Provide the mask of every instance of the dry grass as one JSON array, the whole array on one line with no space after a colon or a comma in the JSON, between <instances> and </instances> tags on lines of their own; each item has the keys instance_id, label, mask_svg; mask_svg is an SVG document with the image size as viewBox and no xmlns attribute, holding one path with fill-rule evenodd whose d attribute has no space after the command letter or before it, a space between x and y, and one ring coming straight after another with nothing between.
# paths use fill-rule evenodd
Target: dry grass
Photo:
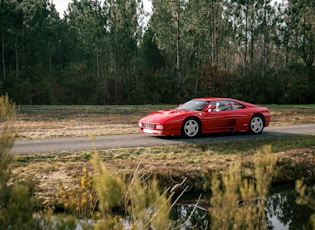
<instances>
[{"instance_id":1,"label":"dry grass","mask_svg":"<svg viewBox=\"0 0 315 230\"><path fill-rule=\"evenodd\" d=\"M20 106L17 113L17 118L15 125L18 139L32 139L56 137L69 136L86 136L92 134L97 135L120 134L127 134L136 133L138 130L137 121L141 115L130 110L130 112L121 111L121 109L116 106L106 110L106 108L102 109L97 106L84 107L76 106L59 106L57 110L55 106L36 107ZM115 112L115 107L118 108Z\"/></svg>"},{"instance_id":2,"label":"dry grass","mask_svg":"<svg viewBox=\"0 0 315 230\"><path fill-rule=\"evenodd\" d=\"M269 106L271 113L272 118L270 126L283 125L303 124L310 123L315 123L315 105L290 105L292 106L284 105L281 106L277 105L278 106L272 105L274 106Z\"/></svg>"},{"instance_id":3,"label":"dry grass","mask_svg":"<svg viewBox=\"0 0 315 230\"><path fill-rule=\"evenodd\" d=\"M91 134L98 135L121 134L130 134L138 132L137 125L133 124L114 123L121 119L122 115L89 115L87 118L84 114L80 114L75 118L66 118L54 120L47 120L47 118L43 118L39 117L35 120L26 120L27 117L18 115L18 119L15 126L18 135L17 138L20 139L29 139L48 138L52 137L73 136L87 136ZM136 120L136 118L132 118L130 119Z\"/></svg>"}]
</instances>

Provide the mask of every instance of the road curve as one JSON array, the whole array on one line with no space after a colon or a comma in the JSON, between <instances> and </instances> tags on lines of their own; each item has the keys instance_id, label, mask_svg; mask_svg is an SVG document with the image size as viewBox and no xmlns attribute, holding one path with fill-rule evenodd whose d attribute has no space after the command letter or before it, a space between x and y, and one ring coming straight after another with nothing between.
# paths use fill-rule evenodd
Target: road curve
<instances>
[{"instance_id":1,"label":"road curve","mask_svg":"<svg viewBox=\"0 0 315 230\"><path fill-rule=\"evenodd\" d=\"M46 153L66 151L75 151L95 149L99 150L115 148L138 147L156 146L177 144L184 143L200 143L222 141L222 140L231 141L267 138L294 135L315 134L315 124L302 124L304 125L276 126L266 127L260 135L250 135L243 133L217 134L213 134L191 139L186 139L178 137L162 137L153 135L143 134L111 135L99 136L95 136L93 141L90 137L65 137L44 139L28 140L16 140L10 152L16 154L23 154Z\"/></svg>"}]
</instances>

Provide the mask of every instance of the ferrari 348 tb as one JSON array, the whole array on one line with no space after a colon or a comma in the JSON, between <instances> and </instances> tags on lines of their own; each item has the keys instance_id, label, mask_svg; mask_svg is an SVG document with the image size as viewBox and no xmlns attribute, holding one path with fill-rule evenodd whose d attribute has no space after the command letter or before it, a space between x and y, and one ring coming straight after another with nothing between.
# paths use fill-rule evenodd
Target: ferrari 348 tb
<instances>
[{"instance_id":1,"label":"ferrari 348 tb","mask_svg":"<svg viewBox=\"0 0 315 230\"><path fill-rule=\"evenodd\" d=\"M271 118L268 108L238 100L229 98L205 97L207 98L195 98L185 103L174 109L158 111L150 114L140 119L139 122L140 131L145 133L169 136L182 136L190 138L196 137L201 134L220 132L228 132L245 131L254 134L259 134L263 131L264 127L268 126Z\"/></svg>"}]
</instances>

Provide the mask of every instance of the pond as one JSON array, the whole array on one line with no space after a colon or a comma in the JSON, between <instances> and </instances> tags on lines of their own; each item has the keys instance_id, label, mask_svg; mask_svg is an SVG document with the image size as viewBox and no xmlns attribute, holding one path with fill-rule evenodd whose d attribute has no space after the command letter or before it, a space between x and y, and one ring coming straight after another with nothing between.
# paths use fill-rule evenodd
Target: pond
<instances>
[{"instance_id":1,"label":"pond","mask_svg":"<svg viewBox=\"0 0 315 230\"><path fill-rule=\"evenodd\" d=\"M294 189L294 187L287 187L280 187L272 189L269 196L265 200L265 210L268 221L267 225L265 229L284 230L298 230L303 229L310 230L315 228L310 221L311 214L315 214L315 211L309 207L304 205L299 205L296 203L297 193ZM191 194L191 193L184 196L172 209L170 217L176 224L176 226L181 226L175 229L184 230L189 230L193 229L198 230L206 230L210 229L210 223L211 219L208 211L210 198L210 194L203 194L202 200L197 207L196 205L199 194ZM82 226L89 223L91 227L96 223L89 219L88 221L78 222L75 229L80 230L87 229ZM130 226L130 218L125 216L122 220L126 227L128 230ZM59 222L57 218L55 223Z\"/></svg>"},{"instance_id":2,"label":"pond","mask_svg":"<svg viewBox=\"0 0 315 230\"><path fill-rule=\"evenodd\" d=\"M266 204L265 209L268 220L268 225L265 229L286 230L312 229L312 225L309 221L311 215L315 213L311 208L304 205L299 205L295 202L297 195L296 191L291 187L284 188L278 188L274 189L266 199ZM206 204L200 205L196 208L195 203L191 202L187 202L183 201L178 203L173 209L171 215L172 219L178 222L177 226L181 225L181 230L196 229L210 229L209 224L210 219ZM192 213L193 209L195 211ZM205 197L202 199L205 200ZM210 198L206 200L210 200Z\"/></svg>"}]
</instances>

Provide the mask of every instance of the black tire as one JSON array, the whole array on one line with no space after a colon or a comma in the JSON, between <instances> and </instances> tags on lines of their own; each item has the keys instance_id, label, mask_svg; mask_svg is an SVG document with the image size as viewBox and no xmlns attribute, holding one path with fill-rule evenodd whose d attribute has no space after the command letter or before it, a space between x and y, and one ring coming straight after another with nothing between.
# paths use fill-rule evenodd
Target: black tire
<instances>
[{"instance_id":1,"label":"black tire","mask_svg":"<svg viewBox=\"0 0 315 230\"><path fill-rule=\"evenodd\" d=\"M183 122L182 129L182 136L189 138L193 138L199 136L201 127L199 122L196 118L190 117L192 118L188 118Z\"/></svg>"},{"instance_id":2,"label":"black tire","mask_svg":"<svg viewBox=\"0 0 315 230\"><path fill-rule=\"evenodd\" d=\"M263 131L264 127L264 120L262 116L260 115L253 115L250 121L249 126L249 132L252 134L259 134Z\"/></svg>"}]
</instances>

